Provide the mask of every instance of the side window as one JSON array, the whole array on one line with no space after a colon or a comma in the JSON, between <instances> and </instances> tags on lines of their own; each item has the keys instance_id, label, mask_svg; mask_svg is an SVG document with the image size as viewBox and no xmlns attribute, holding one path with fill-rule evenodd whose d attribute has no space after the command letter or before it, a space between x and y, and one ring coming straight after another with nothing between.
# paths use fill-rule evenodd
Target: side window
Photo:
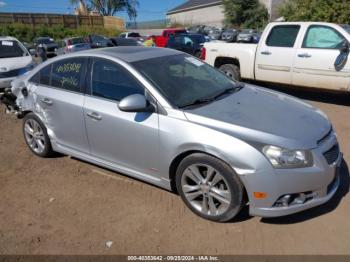
<instances>
[{"instance_id":1,"label":"side window","mask_svg":"<svg viewBox=\"0 0 350 262\"><path fill-rule=\"evenodd\" d=\"M163 37L167 37L167 31L164 31L163 33Z\"/></svg>"},{"instance_id":2,"label":"side window","mask_svg":"<svg viewBox=\"0 0 350 262\"><path fill-rule=\"evenodd\" d=\"M50 82L51 70L52 66L51 64L49 65L44 68L40 70L40 84L50 86Z\"/></svg>"},{"instance_id":3,"label":"side window","mask_svg":"<svg viewBox=\"0 0 350 262\"><path fill-rule=\"evenodd\" d=\"M339 32L332 28L327 26L315 25L311 25L308 29L302 45L303 48L309 48L332 49L339 49L344 41L345 41L345 39Z\"/></svg>"},{"instance_id":4,"label":"side window","mask_svg":"<svg viewBox=\"0 0 350 262\"><path fill-rule=\"evenodd\" d=\"M36 84L40 84L40 72L37 72L29 81Z\"/></svg>"},{"instance_id":5,"label":"side window","mask_svg":"<svg viewBox=\"0 0 350 262\"><path fill-rule=\"evenodd\" d=\"M189 46L193 46L194 43L193 42L191 38L185 36L184 39L184 44Z\"/></svg>"},{"instance_id":6,"label":"side window","mask_svg":"<svg viewBox=\"0 0 350 262\"><path fill-rule=\"evenodd\" d=\"M71 59L66 59L53 63L51 82L51 86L64 89L70 91L81 92L82 84L85 78L85 70L87 58L73 58Z\"/></svg>"},{"instance_id":7,"label":"side window","mask_svg":"<svg viewBox=\"0 0 350 262\"><path fill-rule=\"evenodd\" d=\"M104 59L96 59L93 63L92 75L92 79L91 83L92 87L92 95L95 96L113 100L117 101L121 100L127 96L134 94L145 94L144 89L141 85L127 70L123 68L119 65L111 61Z\"/></svg>"},{"instance_id":8,"label":"side window","mask_svg":"<svg viewBox=\"0 0 350 262\"><path fill-rule=\"evenodd\" d=\"M300 25L280 25L273 27L267 39L266 44L267 46L276 47L294 47L294 45L300 29Z\"/></svg>"}]
</instances>

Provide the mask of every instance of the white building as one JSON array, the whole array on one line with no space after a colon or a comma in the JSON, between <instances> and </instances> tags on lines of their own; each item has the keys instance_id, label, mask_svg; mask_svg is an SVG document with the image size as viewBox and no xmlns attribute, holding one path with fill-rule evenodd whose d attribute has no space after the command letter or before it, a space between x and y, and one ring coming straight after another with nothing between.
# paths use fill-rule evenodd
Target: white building
<instances>
[{"instance_id":1,"label":"white building","mask_svg":"<svg viewBox=\"0 0 350 262\"><path fill-rule=\"evenodd\" d=\"M167 12L167 19L169 19L171 23L179 23L189 25L197 25L201 24L215 26L220 27L223 25L224 17L224 12L222 2L221 0L190 0L172 9ZM286 0L258 0L265 5L268 10L270 15L270 19L273 20L279 16L277 14L278 6Z\"/></svg>"}]
</instances>

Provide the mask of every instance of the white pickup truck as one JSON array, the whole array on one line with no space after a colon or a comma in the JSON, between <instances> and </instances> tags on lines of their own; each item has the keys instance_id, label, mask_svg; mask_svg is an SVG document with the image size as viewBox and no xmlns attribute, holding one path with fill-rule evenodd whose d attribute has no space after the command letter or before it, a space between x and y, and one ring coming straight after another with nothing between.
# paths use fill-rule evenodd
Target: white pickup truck
<instances>
[{"instance_id":1,"label":"white pickup truck","mask_svg":"<svg viewBox=\"0 0 350 262\"><path fill-rule=\"evenodd\" d=\"M350 34L349 26L345 26L328 23L306 22L281 22L279 23L270 23L264 31L258 44L221 43L217 42L210 43L206 43L203 49L202 57L208 63L218 68L223 71L228 75L238 80L245 79L291 85L342 91L350 91L350 61L348 61L350 42Z\"/></svg>"}]
</instances>

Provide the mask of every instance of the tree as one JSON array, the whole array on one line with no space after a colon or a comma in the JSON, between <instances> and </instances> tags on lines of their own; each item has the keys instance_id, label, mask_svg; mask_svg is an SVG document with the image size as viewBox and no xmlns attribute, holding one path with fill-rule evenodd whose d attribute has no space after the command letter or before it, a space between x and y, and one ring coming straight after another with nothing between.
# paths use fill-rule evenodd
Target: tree
<instances>
[{"instance_id":1,"label":"tree","mask_svg":"<svg viewBox=\"0 0 350 262\"><path fill-rule=\"evenodd\" d=\"M130 19L135 19L137 15L137 10L135 9L139 6L138 0L71 0L69 1L73 4L80 4L80 6L84 6L87 10L97 10L101 15L106 16L114 16L117 12L121 11L125 11L127 12Z\"/></svg>"},{"instance_id":2,"label":"tree","mask_svg":"<svg viewBox=\"0 0 350 262\"><path fill-rule=\"evenodd\" d=\"M265 6L260 3L259 0L223 0L224 11L225 15L225 24L231 26L236 26L248 28L260 28L264 26L268 21L268 12Z\"/></svg>"},{"instance_id":3,"label":"tree","mask_svg":"<svg viewBox=\"0 0 350 262\"><path fill-rule=\"evenodd\" d=\"M279 14L284 17L286 21L319 21L346 24L350 24L350 0L289 0L281 6L279 10Z\"/></svg>"}]
</instances>

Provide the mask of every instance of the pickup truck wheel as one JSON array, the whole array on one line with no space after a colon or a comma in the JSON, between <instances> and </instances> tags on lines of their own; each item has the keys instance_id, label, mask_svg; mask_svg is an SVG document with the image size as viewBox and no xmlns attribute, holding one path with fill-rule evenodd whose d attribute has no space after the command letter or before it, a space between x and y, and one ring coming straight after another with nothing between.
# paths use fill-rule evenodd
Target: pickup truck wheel
<instances>
[{"instance_id":1,"label":"pickup truck wheel","mask_svg":"<svg viewBox=\"0 0 350 262\"><path fill-rule=\"evenodd\" d=\"M230 220L238 214L245 203L243 198L244 192L244 187L240 180L231 167L222 161L212 156L200 153L195 153L183 159L178 168L176 174L176 187L182 199L191 210L198 215L206 219L218 222L225 222Z\"/></svg>"},{"instance_id":2,"label":"pickup truck wheel","mask_svg":"<svg viewBox=\"0 0 350 262\"><path fill-rule=\"evenodd\" d=\"M233 64L224 64L219 67L219 71L220 70L226 74L228 76L235 80L239 81L241 80L240 69L239 67Z\"/></svg>"}]
</instances>

